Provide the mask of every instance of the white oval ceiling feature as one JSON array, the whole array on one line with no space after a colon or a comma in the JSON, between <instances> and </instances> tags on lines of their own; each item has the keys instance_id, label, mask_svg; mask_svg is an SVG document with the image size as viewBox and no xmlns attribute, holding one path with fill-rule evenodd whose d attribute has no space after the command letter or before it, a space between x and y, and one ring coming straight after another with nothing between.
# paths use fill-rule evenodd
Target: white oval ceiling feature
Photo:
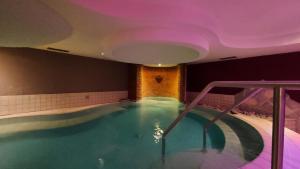
<instances>
[{"instance_id":1,"label":"white oval ceiling feature","mask_svg":"<svg viewBox=\"0 0 300 169\"><path fill-rule=\"evenodd\" d=\"M136 42L122 45L112 50L112 54L111 58L115 60L132 63L145 64L176 64L190 62L196 60L201 56L201 52L199 50L186 46L177 44L160 42ZM204 50L202 54L206 53Z\"/></svg>"}]
</instances>

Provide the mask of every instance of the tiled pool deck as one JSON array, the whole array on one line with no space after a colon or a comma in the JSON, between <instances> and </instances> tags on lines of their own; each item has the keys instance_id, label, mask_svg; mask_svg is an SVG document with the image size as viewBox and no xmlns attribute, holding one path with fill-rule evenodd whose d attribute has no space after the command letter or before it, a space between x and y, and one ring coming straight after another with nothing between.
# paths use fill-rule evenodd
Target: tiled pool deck
<instances>
[{"instance_id":1,"label":"tiled pool deck","mask_svg":"<svg viewBox=\"0 0 300 169\"><path fill-rule=\"evenodd\" d=\"M272 122L266 119L261 118L254 116L250 116L239 114L233 116L241 119L250 124L258 130L262 136L264 141L264 147L263 151L255 160L250 163L247 164L240 169L271 169L271 163L272 141ZM285 129L285 133L284 156L284 164L283 168L286 169L299 169L300 167L300 135L297 133L289 129Z\"/></svg>"}]
</instances>

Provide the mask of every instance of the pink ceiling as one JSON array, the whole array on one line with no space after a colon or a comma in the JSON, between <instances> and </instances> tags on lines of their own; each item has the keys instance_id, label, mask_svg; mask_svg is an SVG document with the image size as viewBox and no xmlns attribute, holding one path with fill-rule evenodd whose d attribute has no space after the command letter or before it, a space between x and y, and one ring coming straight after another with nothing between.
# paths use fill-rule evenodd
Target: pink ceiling
<instances>
[{"instance_id":1,"label":"pink ceiling","mask_svg":"<svg viewBox=\"0 0 300 169\"><path fill-rule=\"evenodd\" d=\"M127 62L131 62L145 64L154 64L163 62L163 64L176 64L186 62L204 62L216 60L220 58L229 56L246 57L277 53L296 51L300 50L300 2L299 0L254 0L250 1L232 0L223 1L219 0L151 0L58 0L48 1L44 0L44 4L56 11L73 29L72 35L59 39L55 42L40 46L33 46L31 47L44 48L48 45L63 48L85 56L102 58L98 55L101 51L105 53L105 58ZM199 55L190 57L189 53L190 49L194 50ZM152 53L156 56L149 55L149 49L159 51ZM172 58L171 55L176 55L176 59ZM138 57L137 53L144 56ZM182 57L177 56L179 52ZM127 51L121 54L120 51ZM85 49L79 49L80 46ZM159 44L163 44L159 48Z\"/></svg>"}]
</instances>

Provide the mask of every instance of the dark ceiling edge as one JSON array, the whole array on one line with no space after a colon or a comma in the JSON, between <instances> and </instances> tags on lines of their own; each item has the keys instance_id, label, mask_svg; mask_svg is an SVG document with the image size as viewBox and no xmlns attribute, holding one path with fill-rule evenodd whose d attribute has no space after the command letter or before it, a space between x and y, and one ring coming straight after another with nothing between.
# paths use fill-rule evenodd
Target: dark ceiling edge
<instances>
[{"instance_id":1,"label":"dark ceiling edge","mask_svg":"<svg viewBox=\"0 0 300 169\"><path fill-rule=\"evenodd\" d=\"M227 62L236 60L240 60L253 58L260 57L268 57L280 55L291 54L299 54L300 56L300 51L295 51L291 52L286 52L282 53L270 54L265 55L251 56L240 58L237 56L229 56L232 57L236 57L236 59L220 60L221 59L215 60L213 60L205 62L196 62L186 63L189 65L204 64L208 63L221 62Z\"/></svg>"}]
</instances>

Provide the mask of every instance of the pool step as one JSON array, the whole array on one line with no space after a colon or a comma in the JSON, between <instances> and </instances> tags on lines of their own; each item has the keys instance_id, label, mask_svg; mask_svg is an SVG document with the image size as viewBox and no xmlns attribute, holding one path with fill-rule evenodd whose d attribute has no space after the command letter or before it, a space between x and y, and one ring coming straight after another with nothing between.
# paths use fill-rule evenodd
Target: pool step
<instances>
[{"instance_id":1,"label":"pool step","mask_svg":"<svg viewBox=\"0 0 300 169\"><path fill-rule=\"evenodd\" d=\"M236 154L243 157L244 156L243 151L242 145L240 141L240 140L235 132L235 131L231 130L233 129L221 120L219 120L214 123L219 127L220 127L224 134L225 138L225 146L223 150L224 151L229 153ZM202 109L197 109L191 113L197 114L205 118L210 120L214 118L215 116L209 112L212 110L203 109L201 108Z\"/></svg>"},{"instance_id":2,"label":"pool step","mask_svg":"<svg viewBox=\"0 0 300 169\"><path fill-rule=\"evenodd\" d=\"M148 169L237 169L246 164L246 161L241 157L239 155L233 154L229 152L224 151L220 153L220 152L216 150L212 150L205 152L200 151L202 150L192 150L190 151L180 152L170 156L166 158L164 164L160 161L150 168Z\"/></svg>"}]
</instances>

